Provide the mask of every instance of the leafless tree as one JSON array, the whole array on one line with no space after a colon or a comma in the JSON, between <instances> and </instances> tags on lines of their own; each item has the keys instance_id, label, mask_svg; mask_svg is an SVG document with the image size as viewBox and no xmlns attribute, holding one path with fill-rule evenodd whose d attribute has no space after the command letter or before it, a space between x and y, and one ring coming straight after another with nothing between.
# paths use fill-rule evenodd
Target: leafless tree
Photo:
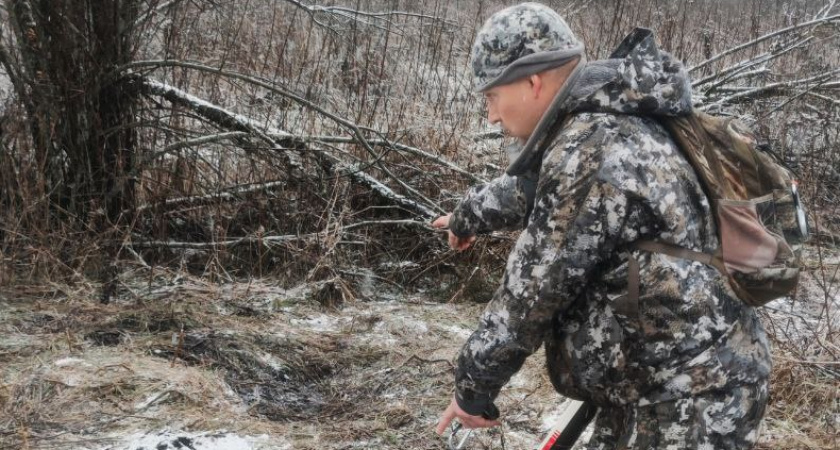
<instances>
[{"instance_id":1,"label":"leafless tree","mask_svg":"<svg viewBox=\"0 0 840 450\"><path fill-rule=\"evenodd\" d=\"M121 211L132 207L134 200L132 172L135 157L136 131L129 125L134 119L136 95L123 84L106 76L113 68L131 61L136 47L136 29L133 25L139 16L141 4L139 0L92 1L64 0L45 2L26 0L5 0L5 14L11 29L2 30L9 45L0 47L0 62L12 81L16 96L24 108L34 150L40 196L50 207L44 210L55 218L72 219L84 224L89 221L91 212L97 211L113 223L119 222Z\"/></svg>"}]
</instances>

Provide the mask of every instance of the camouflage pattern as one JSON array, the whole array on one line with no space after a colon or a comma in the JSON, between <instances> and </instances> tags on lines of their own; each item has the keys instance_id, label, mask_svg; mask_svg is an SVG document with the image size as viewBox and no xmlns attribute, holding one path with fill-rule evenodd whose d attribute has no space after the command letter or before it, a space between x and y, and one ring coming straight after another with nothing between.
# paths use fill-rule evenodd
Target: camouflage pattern
<instances>
[{"instance_id":1,"label":"camouflage pattern","mask_svg":"<svg viewBox=\"0 0 840 450\"><path fill-rule=\"evenodd\" d=\"M725 393L710 392L679 400L640 407L618 407L598 415L595 421L595 434L585 447L589 450L638 449L739 449L751 447L755 442L759 423L763 415L768 396L767 383L752 386L742 386Z\"/></svg>"},{"instance_id":2,"label":"camouflage pattern","mask_svg":"<svg viewBox=\"0 0 840 450\"><path fill-rule=\"evenodd\" d=\"M680 64L656 48L649 34L613 60L591 64L600 85L576 88L575 113L556 118L545 142L533 206L507 263L505 275L474 332L459 353L456 375L456 400L470 414L482 414L526 358L544 344L550 378L562 395L591 402L603 409L589 448L746 448L756 439L756 428L766 402L770 362L769 342L753 309L739 301L715 268L701 263L632 249L634 240L655 239L706 253L718 247L713 216L696 174L663 127L650 114L685 114L690 108L690 84ZM517 198L505 204L491 187L467 197L458 207L449 223L460 232L500 223L511 224L528 212ZM628 296L628 265L631 257L640 264L640 295L635 313L623 306ZM510 212L498 211L501 204L513 206Z\"/></svg>"},{"instance_id":3,"label":"camouflage pattern","mask_svg":"<svg viewBox=\"0 0 840 450\"><path fill-rule=\"evenodd\" d=\"M537 3L524 3L501 10L489 18L478 33L471 54L471 62L476 84L479 91L489 88L504 71L516 63L532 64L545 62L546 57L560 60L583 53L583 48L561 16L547 6ZM529 73L535 73L540 70L534 70Z\"/></svg>"},{"instance_id":4,"label":"camouflage pattern","mask_svg":"<svg viewBox=\"0 0 840 450\"><path fill-rule=\"evenodd\" d=\"M467 237L496 230L521 230L525 226L528 216L533 205L536 188L536 174L531 173L520 176L512 176L504 175L484 184L470 188L450 219L449 225L450 229L456 236Z\"/></svg>"},{"instance_id":5,"label":"camouflage pattern","mask_svg":"<svg viewBox=\"0 0 840 450\"><path fill-rule=\"evenodd\" d=\"M669 54L657 48L653 34L649 29L638 28L624 39L608 60L591 62L581 79L573 88L572 95L567 110L574 111L609 111L614 113L639 114L658 116L677 116L688 113L691 109L691 83L681 62L675 59Z\"/></svg>"}]
</instances>

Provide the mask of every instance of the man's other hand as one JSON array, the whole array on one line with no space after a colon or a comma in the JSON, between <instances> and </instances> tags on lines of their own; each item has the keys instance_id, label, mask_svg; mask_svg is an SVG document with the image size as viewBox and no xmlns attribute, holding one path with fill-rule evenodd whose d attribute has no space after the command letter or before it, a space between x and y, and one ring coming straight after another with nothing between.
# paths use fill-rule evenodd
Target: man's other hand
<instances>
[{"instance_id":1,"label":"man's other hand","mask_svg":"<svg viewBox=\"0 0 840 450\"><path fill-rule=\"evenodd\" d=\"M443 216L439 217L432 222L432 227L440 229L447 229L449 246L453 249L460 251L467 250L476 239L475 235L464 238L457 237L451 230L448 230L451 214Z\"/></svg>"},{"instance_id":2,"label":"man's other hand","mask_svg":"<svg viewBox=\"0 0 840 450\"><path fill-rule=\"evenodd\" d=\"M498 420L489 420L481 416L474 416L467 413L458 406L457 402L453 396L449 405L442 415L436 429L437 435L442 435L453 419L457 418L464 428L470 429L479 428L488 428L501 425Z\"/></svg>"}]
</instances>

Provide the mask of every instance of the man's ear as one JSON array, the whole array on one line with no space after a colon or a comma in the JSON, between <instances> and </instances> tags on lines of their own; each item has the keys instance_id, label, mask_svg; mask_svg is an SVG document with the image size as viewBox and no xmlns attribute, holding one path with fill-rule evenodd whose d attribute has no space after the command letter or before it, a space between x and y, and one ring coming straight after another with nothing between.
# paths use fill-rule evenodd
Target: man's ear
<instances>
[{"instance_id":1,"label":"man's ear","mask_svg":"<svg viewBox=\"0 0 840 450\"><path fill-rule=\"evenodd\" d=\"M528 80L532 95L532 98L536 99L542 94L544 87L543 78L538 74L531 74Z\"/></svg>"}]
</instances>

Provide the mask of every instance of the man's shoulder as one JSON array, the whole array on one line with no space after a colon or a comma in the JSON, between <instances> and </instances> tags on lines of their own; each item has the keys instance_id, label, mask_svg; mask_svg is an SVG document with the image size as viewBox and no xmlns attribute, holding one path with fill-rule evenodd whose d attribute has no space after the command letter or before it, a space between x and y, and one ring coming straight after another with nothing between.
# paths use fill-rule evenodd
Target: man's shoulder
<instances>
[{"instance_id":1,"label":"man's shoulder","mask_svg":"<svg viewBox=\"0 0 840 450\"><path fill-rule=\"evenodd\" d=\"M631 186L655 179L670 180L677 178L693 178L693 171L666 129L654 117L644 116L586 112L567 117L548 150L543 160L543 172L574 173L569 167L576 167L583 163L597 172L599 179L622 187Z\"/></svg>"},{"instance_id":2,"label":"man's shoulder","mask_svg":"<svg viewBox=\"0 0 840 450\"><path fill-rule=\"evenodd\" d=\"M570 115L563 122L556 137L560 138L578 135L583 131L591 132L601 130L607 136L617 136L625 138L639 138L645 135L669 137L667 132L655 117L625 114L618 114L602 112L583 112Z\"/></svg>"},{"instance_id":3,"label":"man's shoulder","mask_svg":"<svg viewBox=\"0 0 840 450\"><path fill-rule=\"evenodd\" d=\"M588 150L606 156L620 154L630 157L640 150L656 153L663 152L669 155L677 151L676 145L667 131L655 117L606 113L585 112L572 115L564 119L548 148L550 152L560 151L567 154L570 150Z\"/></svg>"}]
</instances>

